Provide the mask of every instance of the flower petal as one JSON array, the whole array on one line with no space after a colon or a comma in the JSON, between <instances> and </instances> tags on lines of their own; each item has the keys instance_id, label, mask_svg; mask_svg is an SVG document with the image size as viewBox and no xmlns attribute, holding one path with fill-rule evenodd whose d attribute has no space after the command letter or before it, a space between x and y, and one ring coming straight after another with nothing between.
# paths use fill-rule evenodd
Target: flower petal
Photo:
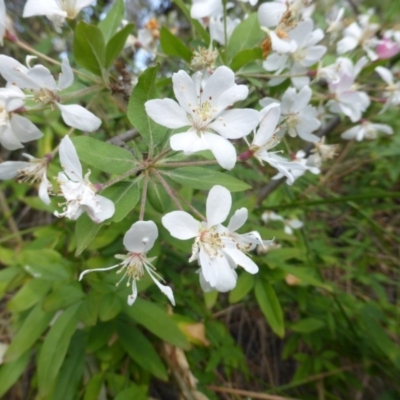
<instances>
[{"instance_id":1,"label":"flower petal","mask_svg":"<svg viewBox=\"0 0 400 400\"><path fill-rule=\"evenodd\" d=\"M232 198L229 190L224 187L219 185L215 185L210 191L208 195L206 205L207 223L208 227L214 226L219 224L225 221L230 211L232 203Z\"/></svg>"},{"instance_id":2,"label":"flower petal","mask_svg":"<svg viewBox=\"0 0 400 400\"><path fill-rule=\"evenodd\" d=\"M82 167L75 148L69 136L65 136L62 140L60 144L59 152L60 160L61 165L65 172L71 180L75 182L82 181L83 177L82 176Z\"/></svg>"},{"instance_id":3,"label":"flower petal","mask_svg":"<svg viewBox=\"0 0 400 400\"><path fill-rule=\"evenodd\" d=\"M27 142L41 138L43 134L30 120L26 118L16 114L12 114L11 121L10 120L11 125L16 137L22 142Z\"/></svg>"},{"instance_id":4,"label":"flower petal","mask_svg":"<svg viewBox=\"0 0 400 400\"><path fill-rule=\"evenodd\" d=\"M46 170L44 174L43 174L41 182L39 186L39 190L38 195L39 193L39 198L47 205L49 205L51 201L50 202L49 192L49 188L53 187L52 186L50 182L48 180L46 174Z\"/></svg>"},{"instance_id":5,"label":"flower petal","mask_svg":"<svg viewBox=\"0 0 400 400\"><path fill-rule=\"evenodd\" d=\"M18 161L7 161L0 164L0 180L4 180L11 179L17 176L18 172L23 169L30 166L30 162Z\"/></svg>"},{"instance_id":6,"label":"flower petal","mask_svg":"<svg viewBox=\"0 0 400 400\"><path fill-rule=\"evenodd\" d=\"M181 240L185 240L196 237L199 233L200 223L196 220L189 214L183 211L174 211L169 213L162 217L162 222L163 226L167 229L172 236Z\"/></svg>"},{"instance_id":7,"label":"flower petal","mask_svg":"<svg viewBox=\"0 0 400 400\"><path fill-rule=\"evenodd\" d=\"M71 105L63 105L59 103L55 103L60 110L64 121L67 125L80 130L88 132L92 132L98 129L101 124L101 120L96 116L92 113L83 107L75 104Z\"/></svg>"},{"instance_id":8,"label":"flower petal","mask_svg":"<svg viewBox=\"0 0 400 400\"><path fill-rule=\"evenodd\" d=\"M92 208L87 208L85 205L85 210L90 218L96 223L100 223L109 218L114 214L115 210L115 206L113 202L109 199L105 197L100 195L96 195L95 198L99 206L99 210Z\"/></svg>"},{"instance_id":9,"label":"flower petal","mask_svg":"<svg viewBox=\"0 0 400 400\"><path fill-rule=\"evenodd\" d=\"M235 167L237 156L236 151L234 146L226 139L218 135L209 132L205 132L203 136L207 144L207 148L211 150L217 161L220 166L225 169L230 170Z\"/></svg>"},{"instance_id":10,"label":"flower petal","mask_svg":"<svg viewBox=\"0 0 400 400\"><path fill-rule=\"evenodd\" d=\"M224 251L236 264L241 266L248 272L252 274L256 274L259 270L258 266L246 255L241 251L235 247L225 247Z\"/></svg>"},{"instance_id":11,"label":"flower petal","mask_svg":"<svg viewBox=\"0 0 400 400\"><path fill-rule=\"evenodd\" d=\"M203 134L198 135L195 131L189 129L189 131L172 135L170 139L170 145L172 150L178 151L182 151L186 154L189 155L196 152L209 149L209 145L205 138Z\"/></svg>"},{"instance_id":12,"label":"flower petal","mask_svg":"<svg viewBox=\"0 0 400 400\"><path fill-rule=\"evenodd\" d=\"M153 247L154 243L158 236L158 232L157 225L152 221L138 221L134 223L124 236L123 243L126 249L134 253L144 253L148 251Z\"/></svg>"},{"instance_id":13,"label":"flower petal","mask_svg":"<svg viewBox=\"0 0 400 400\"><path fill-rule=\"evenodd\" d=\"M73 84L74 78L73 70L72 69L69 62L68 57L64 57L62 61L62 71L59 76L58 83L58 88L59 90L63 90L67 88Z\"/></svg>"},{"instance_id":14,"label":"flower petal","mask_svg":"<svg viewBox=\"0 0 400 400\"><path fill-rule=\"evenodd\" d=\"M127 302L129 306L132 306L135 301L136 301L138 293L136 281L136 279L132 279L132 294L128 296Z\"/></svg>"},{"instance_id":15,"label":"flower petal","mask_svg":"<svg viewBox=\"0 0 400 400\"><path fill-rule=\"evenodd\" d=\"M179 103L180 107L182 107L187 114L191 114L193 109L193 108L197 107L198 102L195 85L193 80L185 71L181 70L176 73L174 73L172 77L174 94Z\"/></svg>"},{"instance_id":16,"label":"flower petal","mask_svg":"<svg viewBox=\"0 0 400 400\"><path fill-rule=\"evenodd\" d=\"M275 131L280 117L281 111L280 107L278 103L272 103L266 107L262 110L261 110L260 114L263 115L258 129L256 133L252 144L261 147L269 141L273 135Z\"/></svg>"},{"instance_id":17,"label":"flower petal","mask_svg":"<svg viewBox=\"0 0 400 400\"><path fill-rule=\"evenodd\" d=\"M157 123L168 128L173 129L180 128L186 126L190 126L191 122L188 120L187 115L184 109L179 106L174 100L166 98L167 99L160 99L150 100L145 103L145 108L147 115Z\"/></svg>"},{"instance_id":18,"label":"flower petal","mask_svg":"<svg viewBox=\"0 0 400 400\"><path fill-rule=\"evenodd\" d=\"M237 210L231 218L227 227L227 228L230 232L234 232L243 226L246 221L248 217L248 211L247 209L243 207L243 208Z\"/></svg>"},{"instance_id":19,"label":"flower petal","mask_svg":"<svg viewBox=\"0 0 400 400\"><path fill-rule=\"evenodd\" d=\"M174 307L175 305L175 300L174 298L172 289L168 286L161 284L156 278L151 270L151 268L148 268L146 264L144 264L146 268L147 271L154 282L163 294L166 295L169 300Z\"/></svg>"}]
</instances>

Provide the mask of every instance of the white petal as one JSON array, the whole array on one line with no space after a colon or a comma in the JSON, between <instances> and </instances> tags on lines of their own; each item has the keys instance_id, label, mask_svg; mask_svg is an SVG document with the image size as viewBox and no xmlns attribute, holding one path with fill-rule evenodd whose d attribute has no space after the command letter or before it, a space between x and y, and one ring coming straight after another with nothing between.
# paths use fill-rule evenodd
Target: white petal
<instances>
[{"instance_id":1,"label":"white petal","mask_svg":"<svg viewBox=\"0 0 400 400\"><path fill-rule=\"evenodd\" d=\"M207 132L203 135L208 147L211 150L217 161L220 166L225 169L230 170L234 167L236 162L237 156L235 148L228 140L218 135Z\"/></svg>"},{"instance_id":2,"label":"white petal","mask_svg":"<svg viewBox=\"0 0 400 400\"><path fill-rule=\"evenodd\" d=\"M157 286L163 294L165 294L173 306L175 306L175 300L174 298L172 289L168 286L161 284L156 278L150 268L147 267L145 263L145 265L146 269L152 279Z\"/></svg>"},{"instance_id":3,"label":"white petal","mask_svg":"<svg viewBox=\"0 0 400 400\"><path fill-rule=\"evenodd\" d=\"M49 192L49 188L51 188L51 184L48 180L45 172L42 178L41 182L39 186L39 190L38 195L39 193L39 198L47 205L49 205L51 201L50 202Z\"/></svg>"},{"instance_id":4,"label":"white petal","mask_svg":"<svg viewBox=\"0 0 400 400\"><path fill-rule=\"evenodd\" d=\"M96 0L75 0L75 8L78 10L80 10L92 4Z\"/></svg>"},{"instance_id":5,"label":"white petal","mask_svg":"<svg viewBox=\"0 0 400 400\"><path fill-rule=\"evenodd\" d=\"M236 85L235 85L226 90L219 96L218 101L212 101L216 106L218 110L223 110L232 105L236 102L246 99L248 95L249 90L247 86L243 85Z\"/></svg>"},{"instance_id":6,"label":"white petal","mask_svg":"<svg viewBox=\"0 0 400 400\"><path fill-rule=\"evenodd\" d=\"M270 140L276 129L277 124L279 120L281 112L281 109L278 103L272 103L259 112L263 115L260 124L253 141L253 144L260 147L266 144Z\"/></svg>"},{"instance_id":7,"label":"white petal","mask_svg":"<svg viewBox=\"0 0 400 400\"><path fill-rule=\"evenodd\" d=\"M215 264L214 268L216 268L217 274L217 280L214 286L215 289L220 292L226 292L232 290L236 286L237 280L237 274L235 270L231 267L228 261L225 257L217 257L215 260Z\"/></svg>"},{"instance_id":8,"label":"white petal","mask_svg":"<svg viewBox=\"0 0 400 400\"><path fill-rule=\"evenodd\" d=\"M99 211L89 208L88 210L85 206L85 210L90 218L96 223L100 223L107 219L109 219L114 214L115 210L115 206L113 202L109 199L105 197L100 195L96 195L95 197L97 202L100 207Z\"/></svg>"},{"instance_id":9,"label":"white petal","mask_svg":"<svg viewBox=\"0 0 400 400\"><path fill-rule=\"evenodd\" d=\"M61 90L67 88L73 84L74 79L74 75L68 59L68 57L64 57L62 63L62 71L59 76L58 83L58 89Z\"/></svg>"},{"instance_id":10,"label":"white petal","mask_svg":"<svg viewBox=\"0 0 400 400\"><path fill-rule=\"evenodd\" d=\"M376 67L375 70L380 76L388 85L392 85L393 83L393 76L392 72L388 69L384 67L378 66L380 67Z\"/></svg>"},{"instance_id":11,"label":"white petal","mask_svg":"<svg viewBox=\"0 0 400 400\"><path fill-rule=\"evenodd\" d=\"M224 187L219 185L215 185L210 191L207 198L206 207L207 223L208 227L214 226L219 224L226 220L231 208L232 202L232 198L229 190Z\"/></svg>"},{"instance_id":12,"label":"white petal","mask_svg":"<svg viewBox=\"0 0 400 400\"><path fill-rule=\"evenodd\" d=\"M60 10L55 0L28 0L24 7L23 14L23 18L39 15L44 15L51 14Z\"/></svg>"},{"instance_id":13,"label":"white petal","mask_svg":"<svg viewBox=\"0 0 400 400\"><path fill-rule=\"evenodd\" d=\"M162 217L162 222L163 226L167 229L172 236L181 240L185 240L196 237L199 233L200 223L196 220L189 214L183 211L174 211L169 213Z\"/></svg>"},{"instance_id":14,"label":"white petal","mask_svg":"<svg viewBox=\"0 0 400 400\"><path fill-rule=\"evenodd\" d=\"M153 247L154 243L158 236L158 230L156 224L152 221L139 221L134 223L124 236L123 243L126 249L134 253L144 253L148 251Z\"/></svg>"},{"instance_id":15,"label":"white petal","mask_svg":"<svg viewBox=\"0 0 400 400\"><path fill-rule=\"evenodd\" d=\"M213 74L207 79L202 95L202 100L209 101L213 105L218 106L220 99L224 92L231 88L235 86L235 76L233 71L227 67L222 66L217 68ZM222 111L221 109L218 110Z\"/></svg>"},{"instance_id":16,"label":"white petal","mask_svg":"<svg viewBox=\"0 0 400 400\"><path fill-rule=\"evenodd\" d=\"M359 39L347 36L346 36L337 43L337 53L339 54L343 54L352 50L356 48L358 44L358 40Z\"/></svg>"},{"instance_id":17,"label":"white petal","mask_svg":"<svg viewBox=\"0 0 400 400\"><path fill-rule=\"evenodd\" d=\"M18 61L11 57L3 55L0 55L0 73L6 81L15 85L21 88L39 89L39 86L34 82L32 80L27 74L28 73L28 69Z\"/></svg>"},{"instance_id":18,"label":"white petal","mask_svg":"<svg viewBox=\"0 0 400 400\"><path fill-rule=\"evenodd\" d=\"M235 247L231 247L233 248L226 248L225 247L224 252L229 255L235 263L241 266L248 272L252 274L256 274L259 270L258 266L246 255L241 251Z\"/></svg>"},{"instance_id":19,"label":"white petal","mask_svg":"<svg viewBox=\"0 0 400 400\"><path fill-rule=\"evenodd\" d=\"M31 80L34 84L32 86L33 89L37 87L41 88L45 88L53 91L57 89L56 82L49 69L40 64L33 67L29 69L27 75Z\"/></svg>"},{"instance_id":20,"label":"white petal","mask_svg":"<svg viewBox=\"0 0 400 400\"><path fill-rule=\"evenodd\" d=\"M286 66L288 60L288 56L286 54L272 53L267 58L263 63L263 68L267 70L268 71L282 71Z\"/></svg>"},{"instance_id":21,"label":"white petal","mask_svg":"<svg viewBox=\"0 0 400 400\"><path fill-rule=\"evenodd\" d=\"M70 179L75 182L82 180L82 167L75 148L69 136L65 136L61 141L59 150L60 162L62 167Z\"/></svg>"},{"instance_id":22,"label":"white petal","mask_svg":"<svg viewBox=\"0 0 400 400\"><path fill-rule=\"evenodd\" d=\"M268 27L268 28L277 26L282 18L287 9L286 3L279 3L275 1L275 2L264 3L259 6L258 13L258 17L259 23L261 27Z\"/></svg>"},{"instance_id":23,"label":"white petal","mask_svg":"<svg viewBox=\"0 0 400 400\"><path fill-rule=\"evenodd\" d=\"M195 131L189 130L188 132L180 133L171 136L170 141L170 145L172 150L178 151L182 151L186 154L189 155L196 152L209 149L209 145L205 139L203 134L198 135Z\"/></svg>"},{"instance_id":24,"label":"white petal","mask_svg":"<svg viewBox=\"0 0 400 400\"><path fill-rule=\"evenodd\" d=\"M179 106L174 100L166 98L161 100L160 99L150 100L145 103L145 107L147 115L157 123L168 128L173 129L180 128L186 126L190 126L192 123L188 120L187 115L184 109Z\"/></svg>"},{"instance_id":25,"label":"white petal","mask_svg":"<svg viewBox=\"0 0 400 400\"><path fill-rule=\"evenodd\" d=\"M211 16L211 15L218 14L222 13L222 5L221 1L217 0L194 0L191 9L191 18L195 19L199 19Z\"/></svg>"},{"instance_id":26,"label":"white petal","mask_svg":"<svg viewBox=\"0 0 400 400\"><path fill-rule=\"evenodd\" d=\"M177 73L174 73L172 78L173 84L173 88L175 96L179 103L180 107L182 107L187 114L191 114L193 109L198 106L198 100L195 85L193 80L185 71L181 70Z\"/></svg>"},{"instance_id":27,"label":"white petal","mask_svg":"<svg viewBox=\"0 0 400 400\"><path fill-rule=\"evenodd\" d=\"M137 288L136 279L132 279L132 294L128 296L127 302L129 306L132 306L135 301L136 301L138 293Z\"/></svg>"},{"instance_id":28,"label":"white petal","mask_svg":"<svg viewBox=\"0 0 400 400\"><path fill-rule=\"evenodd\" d=\"M250 109L235 109L231 110L228 110L224 112L214 121L207 126L212 129L218 133L223 137L227 139L236 139L241 138L247 135L258 125L260 116L258 111Z\"/></svg>"},{"instance_id":29,"label":"white petal","mask_svg":"<svg viewBox=\"0 0 400 400\"><path fill-rule=\"evenodd\" d=\"M88 132L92 132L98 129L101 124L101 120L96 116L92 113L83 107L75 104L71 105L63 105L59 103L56 103L61 112L63 120L67 125L80 130Z\"/></svg>"},{"instance_id":30,"label":"white petal","mask_svg":"<svg viewBox=\"0 0 400 400\"><path fill-rule=\"evenodd\" d=\"M9 150L15 150L24 147L20 141L17 138L15 134L11 128L11 125L7 125L3 127L0 127L0 142L2 146Z\"/></svg>"},{"instance_id":31,"label":"white petal","mask_svg":"<svg viewBox=\"0 0 400 400\"><path fill-rule=\"evenodd\" d=\"M246 221L248 217L248 211L247 209L243 207L243 208L237 210L234 214L230 219L227 229L231 232L233 232L237 230L243 226Z\"/></svg>"},{"instance_id":32,"label":"white petal","mask_svg":"<svg viewBox=\"0 0 400 400\"><path fill-rule=\"evenodd\" d=\"M215 290L214 286L213 288L205 279L202 270L200 269L199 275L199 279L200 285L203 291L205 292L209 292Z\"/></svg>"},{"instance_id":33,"label":"white petal","mask_svg":"<svg viewBox=\"0 0 400 400\"><path fill-rule=\"evenodd\" d=\"M18 161L7 161L0 164L0 180L4 180L11 179L17 176L18 172L23 169L30 166L30 162Z\"/></svg>"},{"instance_id":34,"label":"white petal","mask_svg":"<svg viewBox=\"0 0 400 400\"><path fill-rule=\"evenodd\" d=\"M43 134L30 120L26 118L16 114L12 114L11 120L10 122L13 130L17 138L22 142L27 142L41 138Z\"/></svg>"},{"instance_id":35,"label":"white petal","mask_svg":"<svg viewBox=\"0 0 400 400\"><path fill-rule=\"evenodd\" d=\"M226 258L218 256L214 258L210 258L209 254L200 246L199 257L199 261L205 281L209 283L213 287L216 285L218 276L217 263L216 259L221 258Z\"/></svg>"}]
</instances>

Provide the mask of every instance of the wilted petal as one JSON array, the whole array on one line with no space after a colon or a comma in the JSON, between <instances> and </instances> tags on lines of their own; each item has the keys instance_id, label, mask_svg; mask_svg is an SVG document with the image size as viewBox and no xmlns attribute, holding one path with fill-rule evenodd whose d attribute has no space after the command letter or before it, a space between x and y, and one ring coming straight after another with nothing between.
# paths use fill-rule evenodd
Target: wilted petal
<instances>
[{"instance_id":1,"label":"wilted petal","mask_svg":"<svg viewBox=\"0 0 400 400\"><path fill-rule=\"evenodd\" d=\"M76 182L82 180L82 167L75 148L69 136L65 136L62 140L60 144L59 153L61 165L64 170L68 176L71 180Z\"/></svg>"},{"instance_id":2,"label":"wilted petal","mask_svg":"<svg viewBox=\"0 0 400 400\"><path fill-rule=\"evenodd\" d=\"M127 302L129 306L132 306L135 301L136 301L138 293L137 288L136 279L132 279L132 294L128 296L128 298Z\"/></svg>"},{"instance_id":3,"label":"wilted petal","mask_svg":"<svg viewBox=\"0 0 400 400\"><path fill-rule=\"evenodd\" d=\"M217 225L225 221L230 211L232 203L232 198L229 190L224 187L219 185L215 185L210 191L208 195L206 204L207 224L209 227Z\"/></svg>"},{"instance_id":4,"label":"wilted petal","mask_svg":"<svg viewBox=\"0 0 400 400\"><path fill-rule=\"evenodd\" d=\"M63 105L59 103L55 103L60 110L64 121L67 125L80 130L88 132L92 132L98 129L101 124L101 120L91 112L87 110L83 107L79 105Z\"/></svg>"},{"instance_id":5,"label":"wilted petal","mask_svg":"<svg viewBox=\"0 0 400 400\"><path fill-rule=\"evenodd\" d=\"M157 286L164 295L166 295L169 300L174 307L175 305L175 300L174 298L172 289L168 286L162 284L157 280L152 271L151 268L147 267L146 263L145 265L146 269L152 279Z\"/></svg>"},{"instance_id":6,"label":"wilted petal","mask_svg":"<svg viewBox=\"0 0 400 400\"><path fill-rule=\"evenodd\" d=\"M138 221L132 225L130 229L125 234L123 241L125 248L134 253L143 253L148 251L153 247L154 243L158 236L158 230L156 224L152 221Z\"/></svg>"},{"instance_id":7,"label":"wilted petal","mask_svg":"<svg viewBox=\"0 0 400 400\"><path fill-rule=\"evenodd\" d=\"M196 220L189 214L183 211L174 211L169 213L162 217L162 222L163 226L167 229L172 236L181 240L185 240L196 237L198 235L200 227L200 223Z\"/></svg>"},{"instance_id":8,"label":"wilted petal","mask_svg":"<svg viewBox=\"0 0 400 400\"><path fill-rule=\"evenodd\" d=\"M48 180L45 172L42 177L42 178L41 182L39 186L39 190L38 195L39 193L39 198L47 205L49 205L51 201L50 202L49 192L49 188L51 188L51 184Z\"/></svg>"}]
</instances>

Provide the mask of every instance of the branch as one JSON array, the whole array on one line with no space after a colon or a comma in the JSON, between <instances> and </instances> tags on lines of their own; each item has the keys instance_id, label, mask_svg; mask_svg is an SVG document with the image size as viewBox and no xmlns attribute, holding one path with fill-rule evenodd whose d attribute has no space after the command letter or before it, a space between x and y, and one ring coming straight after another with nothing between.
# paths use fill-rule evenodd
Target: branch
<instances>
[{"instance_id":1,"label":"branch","mask_svg":"<svg viewBox=\"0 0 400 400\"><path fill-rule=\"evenodd\" d=\"M108 140L107 139L107 143L113 144L119 146L123 146L129 141L133 139L140 134L138 132L136 129L131 129Z\"/></svg>"}]
</instances>

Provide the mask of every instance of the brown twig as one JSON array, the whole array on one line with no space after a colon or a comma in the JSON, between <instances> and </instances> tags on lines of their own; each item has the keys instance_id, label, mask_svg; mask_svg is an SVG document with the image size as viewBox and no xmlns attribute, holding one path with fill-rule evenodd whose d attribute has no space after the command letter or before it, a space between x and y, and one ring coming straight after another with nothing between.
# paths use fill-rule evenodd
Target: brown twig
<instances>
[{"instance_id":1,"label":"brown twig","mask_svg":"<svg viewBox=\"0 0 400 400\"><path fill-rule=\"evenodd\" d=\"M221 393L228 393L239 396L253 398L253 399L270 400L298 400L298 399L267 394L257 392L238 389L230 388L219 387L217 386L210 385L206 387L214 392Z\"/></svg>"}]
</instances>

